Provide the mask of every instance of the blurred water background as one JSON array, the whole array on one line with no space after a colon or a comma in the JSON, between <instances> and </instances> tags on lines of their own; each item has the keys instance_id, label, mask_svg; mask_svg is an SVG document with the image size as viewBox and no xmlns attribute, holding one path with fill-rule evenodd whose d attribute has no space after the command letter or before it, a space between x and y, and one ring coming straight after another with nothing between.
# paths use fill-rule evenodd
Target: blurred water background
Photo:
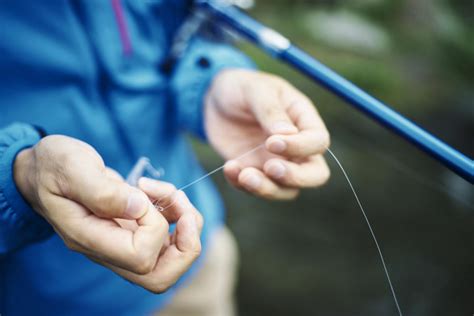
<instances>
[{"instance_id":1,"label":"blurred water background","mask_svg":"<svg viewBox=\"0 0 474 316\"><path fill-rule=\"evenodd\" d=\"M254 16L283 33L320 60L375 96L470 156L474 157L474 1L422 0L317 0L313 1L281 0L259 0L250 12ZM291 82L314 100L332 135L332 148L351 176L381 244L404 315L473 315L474 308L474 195L472 186L442 166L286 66L275 61L249 45L242 44L241 48L253 58L262 70L279 74ZM238 313L243 316L278 315L396 315L396 310L373 242L349 188L333 160L327 156L333 176L327 185L319 189L305 191L296 201L283 203L263 201L232 189L220 173L213 177L223 195L228 209L228 224L239 241L241 258L238 292ZM196 147L206 169L211 170L223 162L207 146L196 143Z\"/></svg>"}]
</instances>

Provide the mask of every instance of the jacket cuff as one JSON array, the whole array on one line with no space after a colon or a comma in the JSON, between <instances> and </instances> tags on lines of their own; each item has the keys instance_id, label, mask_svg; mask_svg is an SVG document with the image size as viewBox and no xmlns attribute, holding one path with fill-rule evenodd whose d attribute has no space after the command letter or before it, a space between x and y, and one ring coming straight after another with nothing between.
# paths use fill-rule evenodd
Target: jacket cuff
<instances>
[{"instance_id":1,"label":"jacket cuff","mask_svg":"<svg viewBox=\"0 0 474 316\"><path fill-rule=\"evenodd\" d=\"M204 97L215 75L226 68L255 68L254 63L245 55L231 46L203 40L204 39L195 39L191 45L188 52L178 64L173 75L171 83L172 92L177 112L178 122L179 126L204 140L206 139L203 116Z\"/></svg>"},{"instance_id":2,"label":"jacket cuff","mask_svg":"<svg viewBox=\"0 0 474 316\"><path fill-rule=\"evenodd\" d=\"M19 152L26 148L34 146L40 139L38 131L30 125L17 123L11 125L0 131L0 254L19 247L30 242L44 238L52 233L52 228L40 215L35 212L23 197L19 191L14 181L13 172L14 161Z\"/></svg>"}]
</instances>

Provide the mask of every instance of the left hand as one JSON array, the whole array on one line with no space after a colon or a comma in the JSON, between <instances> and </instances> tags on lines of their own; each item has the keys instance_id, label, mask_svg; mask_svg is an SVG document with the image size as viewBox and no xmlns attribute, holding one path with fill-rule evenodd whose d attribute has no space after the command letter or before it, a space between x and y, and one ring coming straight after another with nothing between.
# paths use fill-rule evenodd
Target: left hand
<instances>
[{"instance_id":1,"label":"left hand","mask_svg":"<svg viewBox=\"0 0 474 316\"><path fill-rule=\"evenodd\" d=\"M286 81L273 75L255 71L239 69L228 69L218 74L208 92L205 101L205 127L210 143L227 161L224 170L224 174L230 183L255 195L270 199L292 199L297 196L300 188L320 186L328 180L330 173L327 165L322 155L329 145L329 134L315 107L308 98ZM265 147L237 160L232 160L261 144Z\"/></svg>"}]
</instances>

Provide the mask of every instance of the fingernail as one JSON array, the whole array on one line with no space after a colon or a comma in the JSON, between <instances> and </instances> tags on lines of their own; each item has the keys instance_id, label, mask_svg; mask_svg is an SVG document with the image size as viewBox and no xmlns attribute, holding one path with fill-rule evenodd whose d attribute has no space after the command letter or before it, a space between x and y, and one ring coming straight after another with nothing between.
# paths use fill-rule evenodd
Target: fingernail
<instances>
[{"instance_id":1,"label":"fingernail","mask_svg":"<svg viewBox=\"0 0 474 316\"><path fill-rule=\"evenodd\" d=\"M257 175L252 175L248 176L245 182L246 182L246 186L250 189L252 189L254 190L259 188L262 182L262 178Z\"/></svg>"},{"instance_id":2,"label":"fingernail","mask_svg":"<svg viewBox=\"0 0 474 316\"><path fill-rule=\"evenodd\" d=\"M270 151L271 151L278 154L283 152L286 150L287 146L286 142L281 139L277 138L270 143L269 147Z\"/></svg>"},{"instance_id":3,"label":"fingernail","mask_svg":"<svg viewBox=\"0 0 474 316\"><path fill-rule=\"evenodd\" d=\"M146 200L141 193L135 192L134 192L129 195L127 208L125 214L127 216L132 219L136 219L141 217L145 212L147 207L147 202Z\"/></svg>"},{"instance_id":4,"label":"fingernail","mask_svg":"<svg viewBox=\"0 0 474 316\"><path fill-rule=\"evenodd\" d=\"M268 172L272 177L277 179L281 178L285 175L286 169L282 162L272 162L268 168Z\"/></svg>"},{"instance_id":5,"label":"fingernail","mask_svg":"<svg viewBox=\"0 0 474 316\"><path fill-rule=\"evenodd\" d=\"M288 122L284 121L279 121L275 123L274 123L271 128L271 132L274 134L281 134L296 133L297 131L296 127Z\"/></svg>"}]
</instances>

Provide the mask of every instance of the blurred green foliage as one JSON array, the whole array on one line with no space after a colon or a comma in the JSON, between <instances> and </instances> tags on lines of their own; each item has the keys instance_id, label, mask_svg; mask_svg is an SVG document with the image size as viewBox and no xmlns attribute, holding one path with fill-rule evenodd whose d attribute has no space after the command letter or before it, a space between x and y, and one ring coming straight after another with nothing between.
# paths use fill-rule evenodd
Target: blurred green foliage
<instances>
[{"instance_id":1,"label":"blurred green foliage","mask_svg":"<svg viewBox=\"0 0 474 316\"><path fill-rule=\"evenodd\" d=\"M374 123L290 68L272 59L246 43L240 47L253 58L262 70L278 74L290 81L314 100L332 135L332 147L350 174L364 204L384 252L405 315L471 315L474 311L474 236L473 187L406 143ZM473 156L474 44L473 1L411 0L331 0L309 1L259 0L251 14L286 35L317 58L369 92L463 151ZM262 201L230 188L221 175L214 177L228 206L228 222L240 242L241 262L238 295L240 315L397 315L372 239L348 187L334 162L327 156L332 172L332 180L323 188L305 191L296 201L283 203ZM352 16L361 19L377 32L388 36L386 48L377 51L346 47L331 35L332 29L313 29L313 16L324 16L327 20ZM196 143L196 147L206 168L211 169L223 162L206 146Z\"/></svg>"}]
</instances>

